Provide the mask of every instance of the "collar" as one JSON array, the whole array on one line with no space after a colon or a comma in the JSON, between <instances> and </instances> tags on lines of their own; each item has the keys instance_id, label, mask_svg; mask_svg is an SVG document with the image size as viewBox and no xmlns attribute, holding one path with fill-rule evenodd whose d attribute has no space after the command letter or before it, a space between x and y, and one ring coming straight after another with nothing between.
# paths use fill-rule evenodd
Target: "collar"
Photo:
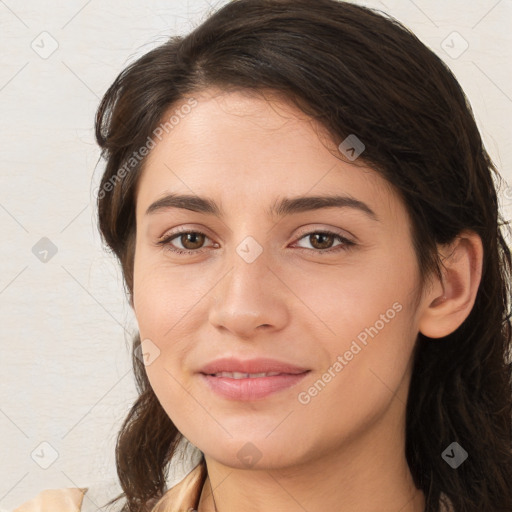
<instances>
[{"instance_id":1,"label":"collar","mask_svg":"<svg viewBox=\"0 0 512 512\"><path fill-rule=\"evenodd\" d=\"M207 478L207 470L205 462L203 458L186 477L177 484L164 493L164 494L154 505L151 512L196 512L199 502L202 490Z\"/></svg>"}]
</instances>

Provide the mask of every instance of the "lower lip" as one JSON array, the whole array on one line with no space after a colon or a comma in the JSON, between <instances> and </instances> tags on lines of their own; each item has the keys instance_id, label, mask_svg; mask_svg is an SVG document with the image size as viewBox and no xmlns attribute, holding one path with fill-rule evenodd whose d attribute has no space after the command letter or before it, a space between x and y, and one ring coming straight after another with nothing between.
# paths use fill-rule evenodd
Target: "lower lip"
<instances>
[{"instance_id":1,"label":"lower lip","mask_svg":"<svg viewBox=\"0 0 512 512\"><path fill-rule=\"evenodd\" d=\"M283 374L275 376L237 379L226 377L215 377L211 375L201 374L201 377L213 391L225 398L242 401L257 400L262 399L272 394L294 386L299 382L307 375L310 371L299 374Z\"/></svg>"}]
</instances>

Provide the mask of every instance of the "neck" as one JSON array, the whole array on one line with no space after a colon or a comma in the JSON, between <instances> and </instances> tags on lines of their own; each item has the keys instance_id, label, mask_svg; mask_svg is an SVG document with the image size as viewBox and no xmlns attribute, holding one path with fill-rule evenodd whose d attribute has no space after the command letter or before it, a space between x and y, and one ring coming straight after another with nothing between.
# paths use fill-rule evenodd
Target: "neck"
<instances>
[{"instance_id":1,"label":"neck","mask_svg":"<svg viewBox=\"0 0 512 512\"><path fill-rule=\"evenodd\" d=\"M390 408L402 409L401 414L391 410L382 418L344 446L335 451L331 450L305 462L283 467L269 467L242 469L227 466L205 455L208 477L203 488L197 512L223 512L242 509L247 512L269 512L279 510L290 512L303 512L307 510L335 510L341 512L424 512L425 500L423 493L415 487L405 456L405 428L404 405L396 398Z\"/></svg>"}]
</instances>

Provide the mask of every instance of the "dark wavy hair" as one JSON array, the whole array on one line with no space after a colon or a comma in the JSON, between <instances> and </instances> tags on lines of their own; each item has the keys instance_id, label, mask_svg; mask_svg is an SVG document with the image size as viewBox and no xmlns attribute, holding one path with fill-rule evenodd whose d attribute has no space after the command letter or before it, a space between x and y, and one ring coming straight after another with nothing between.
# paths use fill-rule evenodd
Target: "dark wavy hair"
<instances>
[{"instance_id":1,"label":"dark wavy hair","mask_svg":"<svg viewBox=\"0 0 512 512\"><path fill-rule=\"evenodd\" d=\"M145 158L132 160L172 107L211 86L225 91L244 90L259 94L269 91L279 93L322 125L337 143L354 133L367 145L359 160L379 172L399 193L412 220L414 249L422 276L421 287L433 272L440 277L441 261L436 244L450 243L462 230L473 230L481 237L484 249L482 276L473 309L457 330L442 339L430 339L418 332L414 353L414 364L406 413L406 457L416 485L425 493L428 512L438 512L441 494L448 496L457 512L512 511L511 256L503 231L510 228L500 215L497 191L504 182L484 147L468 100L450 69L406 27L386 13L345 2L325 0L234 0L213 12L187 36L173 38L142 56L119 74L102 99L96 118L96 138L106 162L98 196L99 227L103 239L121 262L125 286L132 304L135 225L135 189ZM164 411L150 385L142 362L136 354L141 341L138 334L133 341L133 364L139 395L118 433L116 452L117 471L123 493L109 503L125 498L123 512L145 512L165 492L168 467L183 436ZM455 440L469 452L469 458L454 471L440 455Z\"/></svg>"}]
</instances>

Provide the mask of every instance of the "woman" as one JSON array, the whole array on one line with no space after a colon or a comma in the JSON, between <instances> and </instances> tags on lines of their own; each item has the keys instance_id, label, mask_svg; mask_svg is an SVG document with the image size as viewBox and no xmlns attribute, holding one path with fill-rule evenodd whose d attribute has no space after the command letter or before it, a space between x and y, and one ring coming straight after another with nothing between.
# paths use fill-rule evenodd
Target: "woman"
<instances>
[{"instance_id":1,"label":"woman","mask_svg":"<svg viewBox=\"0 0 512 512\"><path fill-rule=\"evenodd\" d=\"M484 147L468 102L457 81L440 59L397 21L366 8L333 0L237 0L224 6L186 37L174 37L124 70L107 91L98 110L96 135L107 163L98 194L99 225L105 241L119 259L140 331L133 344L133 361L140 394L120 432L116 451L118 475L124 493L109 504L122 503L123 511L381 511L512 511L510 324L511 255L504 238L494 179L500 178ZM176 486L166 489L167 470L181 442L190 443L202 454L196 467ZM55 496L80 508L86 489L72 489Z\"/></svg>"}]
</instances>

